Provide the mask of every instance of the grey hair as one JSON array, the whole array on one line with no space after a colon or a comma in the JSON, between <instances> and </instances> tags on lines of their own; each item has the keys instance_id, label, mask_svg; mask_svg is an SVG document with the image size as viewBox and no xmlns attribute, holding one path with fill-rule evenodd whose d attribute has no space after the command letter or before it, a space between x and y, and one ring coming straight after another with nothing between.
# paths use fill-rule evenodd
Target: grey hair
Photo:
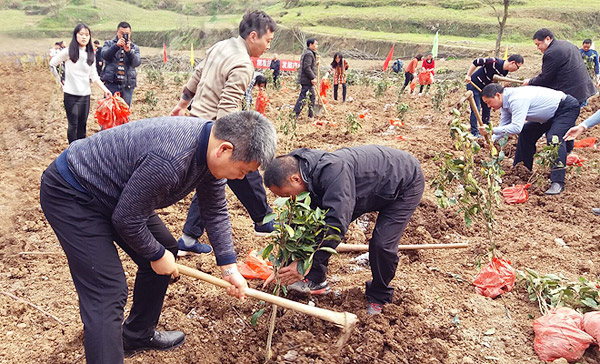
<instances>
[{"instance_id":1,"label":"grey hair","mask_svg":"<svg viewBox=\"0 0 600 364\"><path fill-rule=\"evenodd\" d=\"M257 162L261 165L267 165L274 157L277 145L277 136L276 131L272 123L265 117L259 113L254 111L242 111L229 114L216 120L215 125L215 136L219 139L232 143L234 147L231 158L236 161L249 162Z\"/></svg>"}]
</instances>

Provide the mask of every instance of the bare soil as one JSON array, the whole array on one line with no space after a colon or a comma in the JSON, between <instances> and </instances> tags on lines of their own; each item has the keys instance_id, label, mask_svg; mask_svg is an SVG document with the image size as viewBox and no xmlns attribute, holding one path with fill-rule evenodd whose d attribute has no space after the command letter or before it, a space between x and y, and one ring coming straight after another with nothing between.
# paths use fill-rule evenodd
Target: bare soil
<instances>
[{"instance_id":1,"label":"bare soil","mask_svg":"<svg viewBox=\"0 0 600 364\"><path fill-rule=\"evenodd\" d=\"M356 313L360 321L346 345L339 351L332 347L342 332L332 324L288 310L279 310L273 343L274 363L437 363L458 364L481 363L541 363L533 350L532 319L541 315L520 285L500 299L493 300L476 294L471 282L487 248L484 230L476 226L468 228L454 211L440 209L429 186L402 239L401 244L470 242L469 248L460 250L430 250L400 254L400 263L392 284L395 288L393 303L386 305L382 316L368 317L365 312L364 282L370 279L370 269L350 262L356 254L345 253L331 259L329 279L333 294L311 299L317 307ZM83 334L76 295L64 254L38 203L39 179L44 169L66 146L66 119L62 105L62 96L46 67L23 64L8 59L0 64L0 81L5 95L0 103L1 156L0 175L0 293L10 293L57 317L62 323L23 302L0 294L0 363L84 363ZM597 281L600 270L595 254L600 250L596 218L589 209L600 206L598 190L599 172L592 164L600 158L596 148L576 151L586 161L580 172L568 170L565 193L551 197L532 192L527 204L500 206L496 232L499 250L518 268L528 267L544 273L562 273L572 279L582 276ZM384 106L395 102L398 88L395 84L380 98L374 97L374 86L349 86L347 103L330 101L324 120L338 122L338 126L315 127L301 118L295 140L280 132L280 152L300 147L334 150L341 147L362 144L381 144L409 151L420 160L428 182L438 175L435 154L453 148L447 127L450 120L448 106L460 96L456 93L448 96L442 113L433 109L430 96L403 96L402 100L411 106L402 129L387 135L390 118L395 118L395 106ZM250 324L250 316L263 305L252 298L242 302L225 295L222 289L185 277L169 287L158 329L177 329L186 332L186 344L170 352L145 353L129 359L125 363L264 363L269 308L255 327ZM132 119L166 115L178 100L182 86L169 74L163 87L149 82L143 71L134 95ZM234 196L228 195L236 251L241 262L251 249L261 249L268 241L253 237L251 219ZM294 104L298 91L289 77L280 92L269 90L271 105L266 114L279 127L283 121L278 115ZM159 212L174 235L180 235L190 198ZM181 258L179 262L219 276L213 255ZM347 243L366 243L376 214L366 216L366 230L353 223L347 237ZM353 135L347 131L345 120L348 112L359 113L368 108L370 116L360 120L363 128ZM507 157L505 184L524 183L527 177L520 169L511 169L512 159ZM123 263L131 286L135 275L135 264L123 253ZM597 346L589 349L581 363L600 363ZM91 114L88 123L88 135L100 131ZM596 99L581 114L587 117L600 106ZM587 132L586 136L600 137L600 127ZM92 111L101 96L95 89ZM554 239L562 238L568 247L559 246ZM158 98L155 108L148 100ZM484 334L494 327L494 334ZM307 298L294 298L307 303Z\"/></svg>"}]
</instances>

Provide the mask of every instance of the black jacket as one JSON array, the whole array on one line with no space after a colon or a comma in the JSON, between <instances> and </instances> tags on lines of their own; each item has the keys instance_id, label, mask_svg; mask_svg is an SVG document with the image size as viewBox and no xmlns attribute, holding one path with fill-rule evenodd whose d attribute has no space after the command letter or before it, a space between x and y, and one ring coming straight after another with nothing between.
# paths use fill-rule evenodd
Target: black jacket
<instances>
[{"instance_id":1,"label":"black jacket","mask_svg":"<svg viewBox=\"0 0 600 364\"><path fill-rule=\"evenodd\" d=\"M279 59L277 60L272 60L270 64L270 68L273 72L273 75L276 76L280 74L280 61Z\"/></svg>"},{"instance_id":2,"label":"black jacket","mask_svg":"<svg viewBox=\"0 0 600 364\"><path fill-rule=\"evenodd\" d=\"M118 40L116 36L113 40L106 40L102 49L102 57L105 61L105 65L101 77L102 81L110 83L118 83L116 77L117 69L121 52L125 53L124 59L125 69L126 68L124 85L130 87L136 87L137 83L136 80L137 76L135 68L141 65L141 59L139 47L132 42L130 52L126 52L116 44Z\"/></svg>"},{"instance_id":3,"label":"black jacket","mask_svg":"<svg viewBox=\"0 0 600 364\"><path fill-rule=\"evenodd\" d=\"M300 63L298 79L298 83L302 85L312 85L311 80L316 79L317 75L317 70L316 57L315 52L308 48L306 48L301 56Z\"/></svg>"},{"instance_id":4,"label":"black jacket","mask_svg":"<svg viewBox=\"0 0 600 364\"><path fill-rule=\"evenodd\" d=\"M102 57L102 47L97 47L95 57L97 72L100 77L103 69L104 61Z\"/></svg>"},{"instance_id":5,"label":"black jacket","mask_svg":"<svg viewBox=\"0 0 600 364\"><path fill-rule=\"evenodd\" d=\"M529 81L529 85L542 86L561 91L576 98L580 104L597 92L587 71L586 66L577 47L568 41L562 40L553 40L544 53L542 60L542 73Z\"/></svg>"},{"instance_id":6,"label":"black jacket","mask_svg":"<svg viewBox=\"0 0 600 364\"><path fill-rule=\"evenodd\" d=\"M414 181L423 179L422 173L419 161L409 153L387 147L374 145L367 145L340 149L331 153L319 150L303 149L295 150L290 154L299 160L301 175L311 195L313 207L318 206L323 209L329 209L326 218L327 224L340 229L340 237L344 236L351 222L366 212L378 211L398 198ZM337 242L329 241L323 244L333 247L337 246Z\"/></svg>"}]
</instances>

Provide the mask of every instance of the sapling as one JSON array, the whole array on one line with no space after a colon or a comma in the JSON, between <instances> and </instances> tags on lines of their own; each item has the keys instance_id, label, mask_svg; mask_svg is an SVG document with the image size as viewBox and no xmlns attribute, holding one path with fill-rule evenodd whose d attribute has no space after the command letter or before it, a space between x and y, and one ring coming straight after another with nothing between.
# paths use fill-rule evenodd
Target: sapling
<instances>
[{"instance_id":1,"label":"sapling","mask_svg":"<svg viewBox=\"0 0 600 364\"><path fill-rule=\"evenodd\" d=\"M544 177L548 172L559 169L563 169L566 167L560 162L556 162L558 158L558 152L560 145L558 136L553 135L550 144L546 145L538 152L534 156L534 160L537 167L530 176L527 183L536 183L539 187L543 183Z\"/></svg>"},{"instance_id":2,"label":"sapling","mask_svg":"<svg viewBox=\"0 0 600 364\"><path fill-rule=\"evenodd\" d=\"M350 112L349 112L346 117L347 127L348 132L352 133L352 134L356 132L360 129L362 128L362 127L354 113Z\"/></svg>"}]
</instances>

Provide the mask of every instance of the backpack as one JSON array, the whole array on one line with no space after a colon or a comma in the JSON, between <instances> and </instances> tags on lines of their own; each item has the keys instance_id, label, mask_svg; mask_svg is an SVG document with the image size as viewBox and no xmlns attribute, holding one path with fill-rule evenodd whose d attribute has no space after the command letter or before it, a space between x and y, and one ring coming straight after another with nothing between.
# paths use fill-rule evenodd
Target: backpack
<instances>
[{"instance_id":1,"label":"backpack","mask_svg":"<svg viewBox=\"0 0 600 364\"><path fill-rule=\"evenodd\" d=\"M394 63L392 67L392 69L395 73L399 73L402 69L403 65L403 62L399 59L397 59Z\"/></svg>"}]
</instances>

